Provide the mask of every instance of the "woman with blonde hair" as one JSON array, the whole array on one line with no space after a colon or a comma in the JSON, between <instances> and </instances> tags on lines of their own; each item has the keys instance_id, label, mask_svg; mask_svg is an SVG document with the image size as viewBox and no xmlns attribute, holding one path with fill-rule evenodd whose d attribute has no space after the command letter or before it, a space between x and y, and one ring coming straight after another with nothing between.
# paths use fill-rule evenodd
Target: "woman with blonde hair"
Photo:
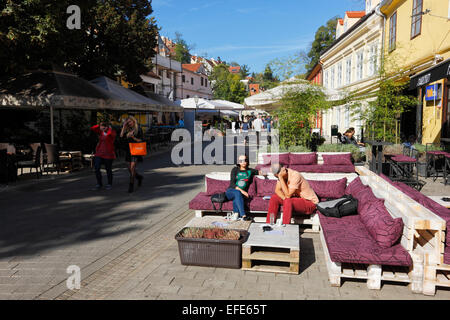
<instances>
[{"instance_id":1,"label":"woman with blonde hair","mask_svg":"<svg viewBox=\"0 0 450 320\"><path fill-rule=\"evenodd\" d=\"M142 162L142 156L132 156L130 150L129 143L142 142L143 140L143 134L142 130L139 126L137 120L133 116L129 116L124 122L120 135L120 137L125 139L126 143L125 150L125 160L127 163L130 174L130 179L128 192L131 193L134 191L134 184L135 176L138 181L138 186L141 186L143 177L137 173L136 168L137 162Z\"/></svg>"}]
</instances>

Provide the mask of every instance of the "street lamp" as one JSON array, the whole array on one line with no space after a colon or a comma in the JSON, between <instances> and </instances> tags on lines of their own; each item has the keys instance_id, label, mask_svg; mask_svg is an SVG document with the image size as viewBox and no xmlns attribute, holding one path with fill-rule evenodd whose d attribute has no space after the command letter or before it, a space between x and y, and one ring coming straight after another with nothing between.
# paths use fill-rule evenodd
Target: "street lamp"
<instances>
[{"instance_id":1,"label":"street lamp","mask_svg":"<svg viewBox=\"0 0 450 320\"><path fill-rule=\"evenodd\" d=\"M194 114L194 124L196 120L196 111L198 107L199 98L198 95L195 95L194 98L195 105Z\"/></svg>"}]
</instances>

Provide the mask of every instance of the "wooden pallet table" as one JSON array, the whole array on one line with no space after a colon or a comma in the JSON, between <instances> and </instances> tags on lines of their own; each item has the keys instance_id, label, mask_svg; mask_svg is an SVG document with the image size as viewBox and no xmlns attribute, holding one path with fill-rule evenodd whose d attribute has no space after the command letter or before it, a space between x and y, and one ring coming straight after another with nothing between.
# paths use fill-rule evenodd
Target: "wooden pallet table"
<instances>
[{"instance_id":1,"label":"wooden pallet table","mask_svg":"<svg viewBox=\"0 0 450 320\"><path fill-rule=\"evenodd\" d=\"M424 294L433 296L436 292L436 287L450 287L450 265L442 263L438 264L432 263L429 262L429 255L425 254L424 278L423 291Z\"/></svg>"},{"instance_id":2,"label":"wooden pallet table","mask_svg":"<svg viewBox=\"0 0 450 320\"><path fill-rule=\"evenodd\" d=\"M274 224L272 232L264 232L262 228L263 223L252 223L249 229L249 239L243 244L242 251L242 270L279 273L299 274L300 249L299 226L295 225L278 226Z\"/></svg>"}]
</instances>

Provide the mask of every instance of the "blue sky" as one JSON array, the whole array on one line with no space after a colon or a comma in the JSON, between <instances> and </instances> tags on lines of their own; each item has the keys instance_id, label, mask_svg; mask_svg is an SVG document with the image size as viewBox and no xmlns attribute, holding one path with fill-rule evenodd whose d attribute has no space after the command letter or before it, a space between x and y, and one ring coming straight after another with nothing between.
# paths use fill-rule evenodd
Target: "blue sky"
<instances>
[{"instance_id":1,"label":"blue sky","mask_svg":"<svg viewBox=\"0 0 450 320\"><path fill-rule=\"evenodd\" d=\"M364 0L280 0L276 1L264 0L209 0L152 0L153 15L156 19L162 35L171 38L175 38L175 32L181 33L188 44L195 46L191 53L216 58L220 56L222 60L229 62L235 61L249 66L251 72L262 72L268 62L276 58L286 58L301 50L307 50L314 37L315 31L329 19L335 16L343 17L345 11L358 10L364 10Z\"/></svg>"}]
</instances>

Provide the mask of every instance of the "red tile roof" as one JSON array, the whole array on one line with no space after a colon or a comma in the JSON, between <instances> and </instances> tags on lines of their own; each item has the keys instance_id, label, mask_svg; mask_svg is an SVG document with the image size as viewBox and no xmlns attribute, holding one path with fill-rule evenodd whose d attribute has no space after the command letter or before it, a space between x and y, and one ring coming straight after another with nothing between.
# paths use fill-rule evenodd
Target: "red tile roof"
<instances>
[{"instance_id":1,"label":"red tile roof","mask_svg":"<svg viewBox=\"0 0 450 320\"><path fill-rule=\"evenodd\" d=\"M200 63L197 63L193 64L182 64L182 68L192 72L198 72L198 69L203 65Z\"/></svg>"},{"instance_id":2,"label":"red tile roof","mask_svg":"<svg viewBox=\"0 0 450 320\"><path fill-rule=\"evenodd\" d=\"M338 20L340 25L343 25L344 24L343 19L340 19Z\"/></svg>"},{"instance_id":3,"label":"red tile roof","mask_svg":"<svg viewBox=\"0 0 450 320\"><path fill-rule=\"evenodd\" d=\"M350 18L363 18L361 17L365 16L365 11L346 11L347 16Z\"/></svg>"},{"instance_id":4,"label":"red tile roof","mask_svg":"<svg viewBox=\"0 0 450 320\"><path fill-rule=\"evenodd\" d=\"M229 68L229 72L232 73L239 73L241 68L240 66L230 66Z\"/></svg>"}]
</instances>

